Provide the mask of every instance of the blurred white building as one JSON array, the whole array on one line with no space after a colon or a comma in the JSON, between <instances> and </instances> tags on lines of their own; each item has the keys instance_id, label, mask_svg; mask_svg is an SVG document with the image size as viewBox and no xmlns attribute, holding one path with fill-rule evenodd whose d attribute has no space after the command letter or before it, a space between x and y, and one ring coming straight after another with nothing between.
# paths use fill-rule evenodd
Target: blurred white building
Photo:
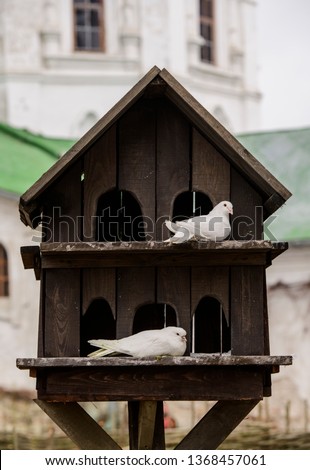
<instances>
[{"instance_id":1,"label":"blurred white building","mask_svg":"<svg viewBox=\"0 0 310 470\"><path fill-rule=\"evenodd\" d=\"M103 115L154 65L167 69L216 117L230 130L235 133L257 130L259 123L260 94L257 83L256 24L256 0L21 0L0 0L0 121L49 136L69 137L78 138Z\"/></svg>"}]
</instances>

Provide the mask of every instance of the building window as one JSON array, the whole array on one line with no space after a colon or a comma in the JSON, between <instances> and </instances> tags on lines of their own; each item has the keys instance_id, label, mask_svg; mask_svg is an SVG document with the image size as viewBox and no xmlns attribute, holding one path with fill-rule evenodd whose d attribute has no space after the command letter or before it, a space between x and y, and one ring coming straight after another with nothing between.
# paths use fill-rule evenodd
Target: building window
<instances>
[{"instance_id":1,"label":"building window","mask_svg":"<svg viewBox=\"0 0 310 470\"><path fill-rule=\"evenodd\" d=\"M8 270L8 264L7 255L6 251L2 245L0 243L0 297L5 297L9 295L9 289Z\"/></svg>"},{"instance_id":2,"label":"building window","mask_svg":"<svg viewBox=\"0 0 310 470\"><path fill-rule=\"evenodd\" d=\"M214 0L200 0L200 33L204 40L205 40L205 44L201 48L201 58L202 62L213 64L215 63L215 45L214 40L215 36L214 11Z\"/></svg>"},{"instance_id":3,"label":"building window","mask_svg":"<svg viewBox=\"0 0 310 470\"><path fill-rule=\"evenodd\" d=\"M104 45L103 4L103 0L74 0L74 8L73 17L74 25L74 44L75 50L88 51L97 51L101 52L104 51Z\"/></svg>"}]
</instances>

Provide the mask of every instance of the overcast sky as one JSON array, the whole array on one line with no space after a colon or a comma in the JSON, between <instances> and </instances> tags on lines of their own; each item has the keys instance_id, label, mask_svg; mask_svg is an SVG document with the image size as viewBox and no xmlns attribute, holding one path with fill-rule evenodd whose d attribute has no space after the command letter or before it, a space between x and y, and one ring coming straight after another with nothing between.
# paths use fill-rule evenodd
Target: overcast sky
<instances>
[{"instance_id":1,"label":"overcast sky","mask_svg":"<svg viewBox=\"0 0 310 470\"><path fill-rule=\"evenodd\" d=\"M286 129L300 127L310 127L310 0L257 0L258 24L258 49L260 70L259 75L260 89L263 95L262 106L261 126L262 130L277 129Z\"/></svg>"}]
</instances>

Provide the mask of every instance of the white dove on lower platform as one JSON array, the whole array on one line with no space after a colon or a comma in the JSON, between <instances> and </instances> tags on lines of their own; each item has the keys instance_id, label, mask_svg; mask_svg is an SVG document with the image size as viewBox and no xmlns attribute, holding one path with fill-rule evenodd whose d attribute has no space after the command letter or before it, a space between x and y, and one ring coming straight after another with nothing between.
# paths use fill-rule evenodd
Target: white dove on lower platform
<instances>
[{"instance_id":1,"label":"white dove on lower platform","mask_svg":"<svg viewBox=\"0 0 310 470\"><path fill-rule=\"evenodd\" d=\"M99 357L120 354L124 354L139 358L155 356L183 356L186 349L186 332L183 328L171 326L162 329L152 330L145 330L130 336L116 340L100 339L87 341L92 345L101 348L87 355L89 357Z\"/></svg>"},{"instance_id":2,"label":"white dove on lower platform","mask_svg":"<svg viewBox=\"0 0 310 470\"><path fill-rule=\"evenodd\" d=\"M222 201L214 207L207 215L196 216L192 218L174 222L166 219L165 224L167 228L175 235L164 241L176 244L183 243L191 239L218 241L222 241L229 237L231 230L229 214L233 214L233 206L231 202L227 201Z\"/></svg>"}]
</instances>

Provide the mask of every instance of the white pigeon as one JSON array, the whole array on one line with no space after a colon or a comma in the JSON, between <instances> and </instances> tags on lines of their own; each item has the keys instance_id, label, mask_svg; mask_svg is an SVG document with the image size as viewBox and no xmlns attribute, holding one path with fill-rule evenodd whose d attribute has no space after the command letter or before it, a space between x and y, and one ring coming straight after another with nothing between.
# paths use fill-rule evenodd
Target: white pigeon
<instances>
[{"instance_id":1,"label":"white pigeon","mask_svg":"<svg viewBox=\"0 0 310 470\"><path fill-rule=\"evenodd\" d=\"M183 328L171 326L162 329L142 331L133 335L117 340L109 340L105 339L91 340L87 341L92 345L101 349L88 354L88 357L97 357L111 355L115 355L115 353L124 354L136 357L165 356L181 356L185 353L186 347L186 332Z\"/></svg>"},{"instance_id":2,"label":"white pigeon","mask_svg":"<svg viewBox=\"0 0 310 470\"><path fill-rule=\"evenodd\" d=\"M231 202L227 201L222 201L210 211L208 215L203 215L175 222L169 220L165 220L165 224L170 231L174 233L174 236L164 241L176 244L185 242L193 238L203 240L222 241L230 235L231 229L229 218L229 214L233 214L233 206Z\"/></svg>"}]
</instances>

